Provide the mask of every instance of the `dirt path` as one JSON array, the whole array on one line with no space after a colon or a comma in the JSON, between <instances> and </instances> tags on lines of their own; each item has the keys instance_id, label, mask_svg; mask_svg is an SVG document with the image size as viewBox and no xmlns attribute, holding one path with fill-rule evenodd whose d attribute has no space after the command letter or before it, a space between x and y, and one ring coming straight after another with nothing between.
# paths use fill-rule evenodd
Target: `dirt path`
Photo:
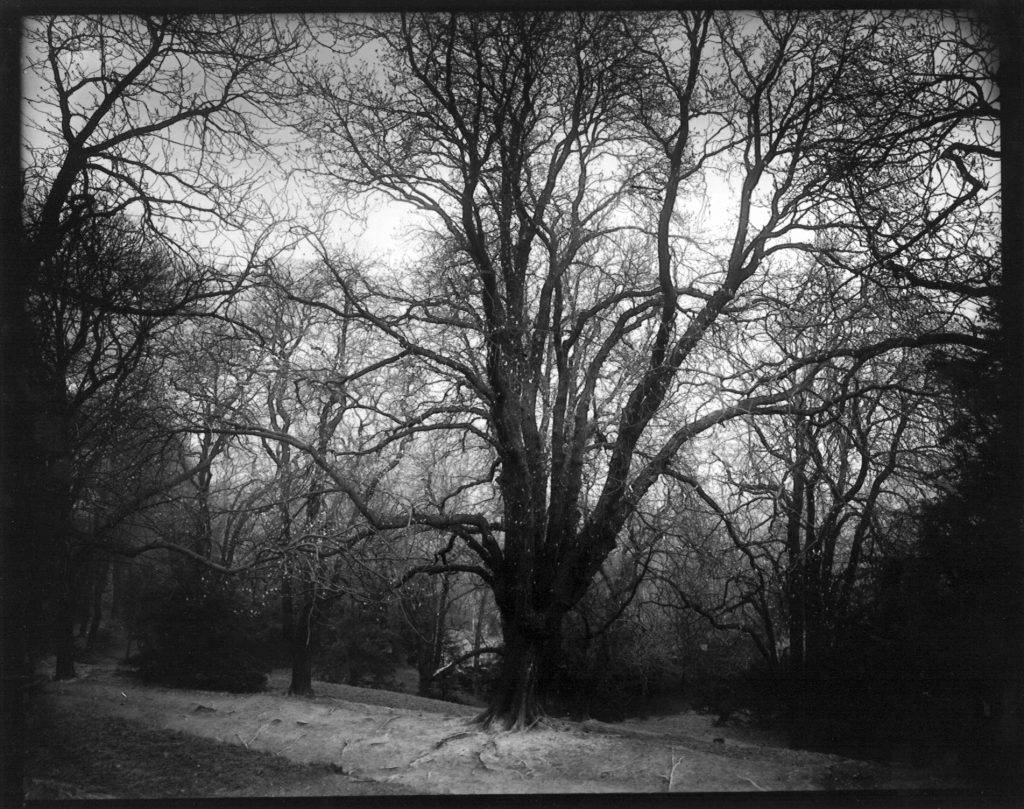
<instances>
[{"instance_id":1,"label":"dirt path","mask_svg":"<svg viewBox=\"0 0 1024 809\"><path fill-rule=\"evenodd\" d=\"M709 717L696 714L618 724L553 722L527 733L484 732L468 722L475 709L403 694L318 684L319 697L306 699L284 697L273 680L268 693L245 695L145 687L109 667L95 666L71 682L45 684L41 698L50 712L90 722L121 721L153 730L173 731L269 754L337 776L307 780L278 794L351 794L355 783L361 795L379 792L428 793L508 793L807 790L836 788L907 789L958 786L924 773L773 746L749 730L712 728Z\"/></svg>"}]
</instances>

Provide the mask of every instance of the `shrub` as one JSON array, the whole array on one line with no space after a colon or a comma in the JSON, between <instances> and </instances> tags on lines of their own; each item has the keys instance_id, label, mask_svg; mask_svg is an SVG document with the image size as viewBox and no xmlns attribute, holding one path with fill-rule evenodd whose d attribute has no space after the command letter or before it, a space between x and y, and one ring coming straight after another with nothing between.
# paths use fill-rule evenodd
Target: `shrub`
<instances>
[{"instance_id":1,"label":"shrub","mask_svg":"<svg viewBox=\"0 0 1024 809\"><path fill-rule=\"evenodd\" d=\"M350 684L354 686L367 685L374 687L391 686L396 665L401 656L397 636L388 624L386 611L374 604L352 606L325 629L334 639L325 644L319 657L318 674L321 680Z\"/></svg>"},{"instance_id":2,"label":"shrub","mask_svg":"<svg viewBox=\"0 0 1024 809\"><path fill-rule=\"evenodd\" d=\"M579 637L567 633L557 668L552 674L549 692L555 706L574 716L589 717L606 721L616 721L642 712L652 699L669 693L679 681L679 671L667 652L649 636L625 624L616 626L588 643Z\"/></svg>"}]
</instances>

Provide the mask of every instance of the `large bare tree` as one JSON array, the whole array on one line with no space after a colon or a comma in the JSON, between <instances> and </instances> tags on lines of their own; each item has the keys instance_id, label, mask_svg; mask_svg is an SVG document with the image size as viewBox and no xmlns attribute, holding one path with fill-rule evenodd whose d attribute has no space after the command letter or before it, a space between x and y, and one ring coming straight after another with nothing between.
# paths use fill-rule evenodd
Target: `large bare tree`
<instances>
[{"instance_id":1,"label":"large bare tree","mask_svg":"<svg viewBox=\"0 0 1024 809\"><path fill-rule=\"evenodd\" d=\"M956 146L969 116L949 82L976 90L970 79L946 78L931 49L948 21L936 15L802 14L717 15L701 12L663 15L576 14L416 15L321 21L320 42L338 58L309 68L304 91L314 103L300 126L312 140L318 176L344 193L382 194L413 207L437 246L425 272L409 267L358 292L350 291L351 314L375 326L398 354L415 358L442 401L416 416L417 430L473 427L495 458L498 506L458 513L426 504L403 518L448 529L474 553L480 564L452 566L442 559L429 570L471 569L492 587L506 642L501 687L482 721L525 727L542 715L536 688L558 646L562 621L618 542L620 531L684 446L730 419L773 413L811 389L821 370L838 364L846 374L886 350L951 342L980 343L945 299L932 300L933 317L896 320L880 333L841 329L794 352L774 346L752 301L771 299L775 308L800 307L800 284L783 285L807 253L842 273L888 285L898 264L983 203L983 185ZM883 199L914 193L893 224L876 221ZM399 518L367 507L363 512L372 525L394 525Z\"/></svg>"}]
</instances>

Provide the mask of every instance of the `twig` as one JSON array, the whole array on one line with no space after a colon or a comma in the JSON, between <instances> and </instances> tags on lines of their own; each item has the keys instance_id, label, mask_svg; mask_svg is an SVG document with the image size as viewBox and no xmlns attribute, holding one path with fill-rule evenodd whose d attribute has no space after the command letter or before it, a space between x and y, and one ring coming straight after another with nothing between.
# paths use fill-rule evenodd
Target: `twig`
<instances>
[{"instance_id":1,"label":"twig","mask_svg":"<svg viewBox=\"0 0 1024 809\"><path fill-rule=\"evenodd\" d=\"M296 743L301 739L305 737L306 733L303 733L282 747L276 752L279 754Z\"/></svg>"},{"instance_id":2,"label":"twig","mask_svg":"<svg viewBox=\"0 0 1024 809\"><path fill-rule=\"evenodd\" d=\"M400 714L395 714L386 720L382 723L373 731L373 735L380 733L380 731L390 723L394 721L399 718Z\"/></svg>"},{"instance_id":3,"label":"twig","mask_svg":"<svg viewBox=\"0 0 1024 809\"><path fill-rule=\"evenodd\" d=\"M448 742L455 739L467 737L475 735L474 731L460 731L445 737L435 744L432 749L436 750L439 749Z\"/></svg>"},{"instance_id":4,"label":"twig","mask_svg":"<svg viewBox=\"0 0 1024 809\"><path fill-rule=\"evenodd\" d=\"M680 756L677 760L670 752L670 758L673 762L668 780L668 791L672 792L675 771L679 764L684 760L685 756Z\"/></svg>"},{"instance_id":5,"label":"twig","mask_svg":"<svg viewBox=\"0 0 1024 809\"><path fill-rule=\"evenodd\" d=\"M443 738L432 746L432 748L411 761L407 766L411 767L427 757L431 756L434 752L438 750L448 742L460 738L474 736L476 732L470 731L461 731L449 735Z\"/></svg>"},{"instance_id":6,"label":"twig","mask_svg":"<svg viewBox=\"0 0 1024 809\"><path fill-rule=\"evenodd\" d=\"M484 760L483 756L484 750L480 750L477 755L480 762L486 770L494 772L493 768L489 766L487 762Z\"/></svg>"},{"instance_id":7,"label":"twig","mask_svg":"<svg viewBox=\"0 0 1024 809\"><path fill-rule=\"evenodd\" d=\"M253 742L262 731L266 727L267 723L263 723L257 730L255 734L250 738L248 743L245 743L247 750L249 745Z\"/></svg>"},{"instance_id":8,"label":"twig","mask_svg":"<svg viewBox=\"0 0 1024 809\"><path fill-rule=\"evenodd\" d=\"M496 760L496 763L500 763L500 757L497 753L497 748L494 739L489 739L478 753L478 758L485 769L492 772L497 771L492 767L490 766L483 756L488 747L494 747L495 753L493 754Z\"/></svg>"},{"instance_id":9,"label":"twig","mask_svg":"<svg viewBox=\"0 0 1024 809\"><path fill-rule=\"evenodd\" d=\"M236 732L235 734L237 738L239 738L240 741L246 749L249 749L248 745L242 737Z\"/></svg>"},{"instance_id":10,"label":"twig","mask_svg":"<svg viewBox=\"0 0 1024 809\"><path fill-rule=\"evenodd\" d=\"M348 774L345 770L343 763L343 755L350 741L345 740L342 745L339 751L336 763L332 765L337 772L348 775Z\"/></svg>"},{"instance_id":11,"label":"twig","mask_svg":"<svg viewBox=\"0 0 1024 809\"><path fill-rule=\"evenodd\" d=\"M768 791L766 788L762 787L750 778L746 776L740 776L740 778L747 781L760 791Z\"/></svg>"},{"instance_id":12,"label":"twig","mask_svg":"<svg viewBox=\"0 0 1024 809\"><path fill-rule=\"evenodd\" d=\"M517 757L515 760L518 764L522 766L525 772L517 769L512 770L525 780L533 777L535 773L534 769L523 759Z\"/></svg>"}]
</instances>

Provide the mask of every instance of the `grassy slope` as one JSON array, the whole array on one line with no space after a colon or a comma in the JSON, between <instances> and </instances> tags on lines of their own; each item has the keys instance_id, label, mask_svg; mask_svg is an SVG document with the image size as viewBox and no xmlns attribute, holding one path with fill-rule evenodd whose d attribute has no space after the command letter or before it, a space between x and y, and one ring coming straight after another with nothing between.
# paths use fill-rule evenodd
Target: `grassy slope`
<instances>
[{"instance_id":1,"label":"grassy slope","mask_svg":"<svg viewBox=\"0 0 1024 809\"><path fill-rule=\"evenodd\" d=\"M331 766L302 765L278 756L171 731L154 730L134 722L113 718L91 719L73 715L59 715L40 700L30 719L26 769L30 777L27 790L29 799L170 797L191 797L221 795L302 795L325 778L330 780L334 794L376 794L400 791L381 784L361 782L338 774Z\"/></svg>"}]
</instances>

